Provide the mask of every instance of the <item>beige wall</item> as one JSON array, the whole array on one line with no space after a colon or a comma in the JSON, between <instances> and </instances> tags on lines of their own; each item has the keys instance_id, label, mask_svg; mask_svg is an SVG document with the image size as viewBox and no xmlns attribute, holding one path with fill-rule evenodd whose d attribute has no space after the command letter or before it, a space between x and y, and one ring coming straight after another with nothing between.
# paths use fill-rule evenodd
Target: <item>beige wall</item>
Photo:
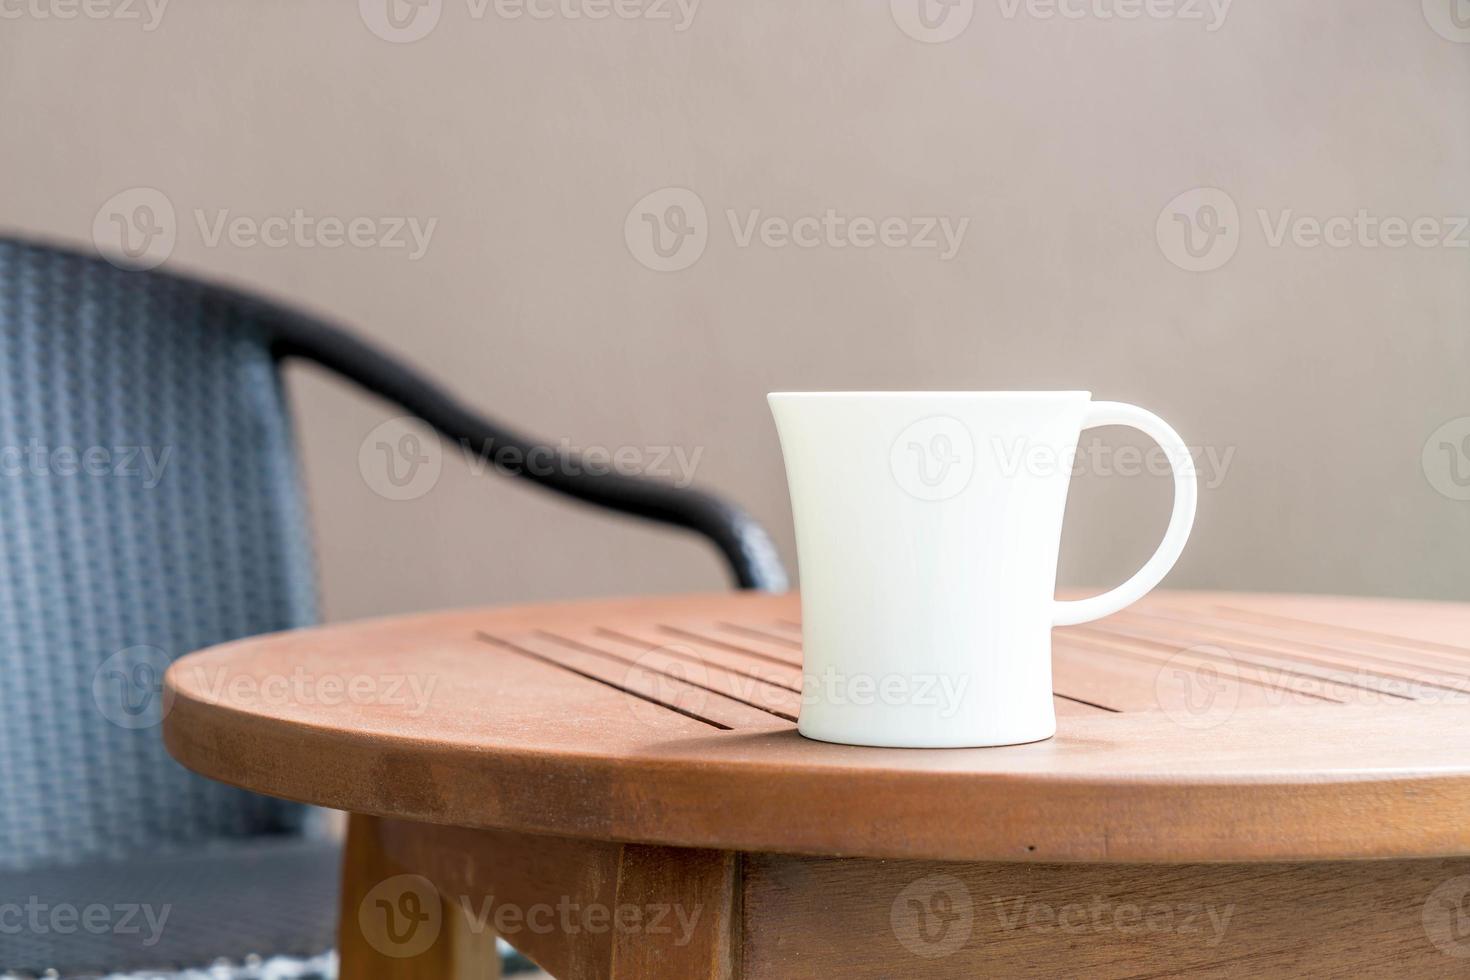
<instances>
[{"instance_id":1,"label":"beige wall","mask_svg":"<svg viewBox=\"0 0 1470 980\"><path fill-rule=\"evenodd\" d=\"M515 19L444 0L437 27L414 44L378 38L351 3L174 1L154 30L125 19L42 19L68 0L3 0L0 38L0 224L84 243L110 197L134 186L160 190L177 213L170 267L228 277L333 314L417 361L480 407L552 437L608 447L676 445L700 452L697 480L737 498L771 527L794 565L781 462L762 394L771 389L1081 387L1153 408L1220 459L1174 585L1454 596L1470 595L1470 505L1434 489L1460 492L1435 441L1427 474L1420 452L1438 425L1470 414L1470 248L1272 245L1259 216L1470 216L1470 45L1434 0L1342 0L1336 3L1237 1L1219 25L1179 18L1049 20L1023 2L976 0L968 27L943 44L908 37L909 4L703 0L685 31L658 19ZM391 412L313 371L293 373L330 616L570 595L719 588L724 577L709 553L678 535L603 519L448 460L434 488L407 502L384 499L359 472L359 445ZM1158 477L1087 476L1075 484L1062 563L1066 582L1114 582L1149 552L1164 522L1169 489ZM739 246L725 211L793 218L830 209L846 217L971 219L953 259L929 249ZM423 258L381 248L267 247L205 239L195 211L259 219L300 209L314 217L395 216L438 221ZM643 195L670 186L692 189L707 210L705 252L682 272L646 269L625 237L625 217ZM1197 187L1220 187L1239 210L1237 251L1220 269L1187 272L1167 203Z\"/></svg>"}]
</instances>

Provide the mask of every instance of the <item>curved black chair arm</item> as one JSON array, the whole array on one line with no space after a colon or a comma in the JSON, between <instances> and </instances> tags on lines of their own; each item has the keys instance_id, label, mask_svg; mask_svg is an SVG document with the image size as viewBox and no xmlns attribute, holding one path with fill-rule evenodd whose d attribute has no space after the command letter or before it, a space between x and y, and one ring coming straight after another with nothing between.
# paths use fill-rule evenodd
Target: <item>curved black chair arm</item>
<instances>
[{"instance_id":1,"label":"curved black chair arm","mask_svg":"<svg viewBox=\"0 0 1470 980\"><path fill-rule=\"evenodd\" d=\"M694 531L711 541L724 556L740 588L784 592L789 581L774 544L763 527L740 508L709 493L691 488L680 488L658 480L615 473L590 473L576 453L543 444L469 409L424 376L345 330L285 309L256 302L255 315L274 328L276 356L301 358L320 364L374 394L398 404L452 442L469 448L499 469L556 492L590 504Z\"/></svg>"},{"instance_id":2,"label":"curved black chair arm","mask_svg":"<svg viewBox=\"0 0 1470 980\"><path fill-rule=\"evenodd\" d=\"M414 414L454 443L473 448L494 467L566 496L601 507L694 531L711 541L724 556L740 588L785 591L789 579L767 532L742 509L709 493L645 477L589 472L577 453L549 447L469 409L424 376L342 328L235 288L162 270L126 270L73 248L0 231L0 247L14 247L38 254L58 255L89 266L99 274L122 277L143 292L164 279L184 289L200 303L220 305L229 314L260 326L277 359L296 357L316 362Z\"/></svg>"}]
</instances>

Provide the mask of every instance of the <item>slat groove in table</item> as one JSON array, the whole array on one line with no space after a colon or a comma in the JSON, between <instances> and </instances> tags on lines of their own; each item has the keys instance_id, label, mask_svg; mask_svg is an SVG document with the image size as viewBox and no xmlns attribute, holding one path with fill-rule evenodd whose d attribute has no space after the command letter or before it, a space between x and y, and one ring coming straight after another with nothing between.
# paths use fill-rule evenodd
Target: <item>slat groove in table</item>
<instances>
[{"instance_id":1,"label":"slat groove in table","mask_svg":"<svg viewBox=\"0 0 1470 980\"><path fill-rule=\"evenodd\" d=\"M724 621L718 621L712 624L718 629L739 634L768 642L773 642L799 650L803 649L801 639L783 636L762 630L757 627Z\"/></svg>"},{"instance_id":2,"label":"slat groove in table","mask_svg":"<svg viewBox=\"0 0 1470 980\"><path fill-rule=\"evenodd\" d=\"M1244 664L1204 656L1200 653L1186 649L1170 651L1167 646L1165 655L1155 655L1141 649L1120 644L1105 636L1094 636L1082 632L1086 627L1067 627L1058 635L1057 644L1065 643L1084 648L1091 654L1123 659L1160 667L1171 665L1185 667L1196 661L1203 661L1221 664L1226 667L1238 668ZM1274 672L1288 676L1290 683L1273 682L1264 678L1241 672L1237 669L1228 676L1245 685L1269 691L1286 692L1326 703L1342 703L1341 699L1320 694L1301 683L1302 679L1292 676L1286 671Z\"/></svg>"},{"instance_id":3,"label":"slat groove in table","mask_svg":"<svg viewBox=\"0 0 1470 980\"><path fill-rule=\"evenodd\" d=\"M1470 676L1440 669L1420 663L1408 663L1348 652L1314 644L1302 644L1314 651L1309 653L1268 637L1263 638L1232 629L1221 630L1195 624L1180 624L1192 627L1187 637L1196 644L1211 643L1228 645L1226 649L1251 651L1257 655L1306 666L1324 667L1330 670L1347 669L1365 676L1463 694L1470 690ZM1171 623L1179 622L1167 617L1155 617L1144 614L1128 614L1114 622L1104 621L1092 626L1103 631L1138 638L1140 633L1167 643L1184 643L1186 637L1146 622L1153 619ZM1419 670L1418 674L1408 676L1383 668L1384 662L1400 670Z\"/></svg>"},{"instance_id":4,"label":"slat groove in table","mask_svg":"<svg viewBox=\"0 0 1470 980\"><path fill-rule=\"evenodd\" d=\"M1161 663L1177 662L1181 657L1192 657L1256 670L1267 675L1277 675L1309 681L1333 683L1406 701L1412 698L1371 685L1358 683L1352 680L1303 670L1250 658L1216 643L1200 642L1202 638L1149 636L1101 622L1067 628L1072 639L1123 655L1130 652ZM1158 655L1150 654L1149 650L1158 650ZM1326 698L1337 702L1342 699Z\"/></svg>"},{"instance_id":5,"label":"slat groove in table","mask_svg":"<svg viewBox=\"0 0 1470 980\"><path fill-rule=\"evenodd\" d=\"M1130 611L1122 617L1123 621L1156 620L1172 624L1188 633L1201 626L1200 636L1223 636L1233 642L1244 642L1274 651L1281 655L1302 657L1301 650L1356 666L1366 663L1375 663L1393 667L1414 667L1462 679L1470 679L1470 663L1435 651L1411 651L1407 649L1393 649L1387 654L1382 651L1368 652L1339 644L1319 644L1291 635L1283 635L1283 630L1214 617L1160 608L1146 612Z\"/></svg>"},{"instance_id":6,"label":"slat groove in table","mask_svg":"<svg viewBox=\"0 0 1470 980\"><path fill-rule=\"evenodd\" d=\"M1387 675L1359 668L1342 671L1321 668L1332 667L1298 657L1277 654L1228 639L1203 636L1185 638L1156 636L1115 624L1092 624L1076 628L1087 634L1141 643L1167 651L1190 654L1218 661L1230 660L1240 665L1266 671L1272 671L1404 701L1418 700L1413 696L1393 688L1408 683L1418 683L1448 691L1458 690L1453 687ZM1223 647L1221 643L1233 643L1231 648Z\"/></svg>"},{"instance_id":7,"label":"slat groove in table","mask_svg":"<svg viewBox=\"0 0 1470 980\"><path fill-rule=\"evenodd\" d=\"M626 695L655 705L723 731L734 730L732 726L714 720L677 705L671 704L632 688L527 649L510 641L481 631L476 633L477 638L492 645L561 669L580 677L615 689Z\"/></svg>"},{"instance_id":8,"label":"slat groove in table","mask_svg":"<svg viewBox=\"0 0 1470 980\"><path fill-rule=\"evenodd\" d=\"M703 657L690 646L660 643L604 626L598 626L592 631L597 636L632 646L645 651L659 650L709 666L713 666L755 679L765 684L800 694L799 682L787 682L775 673L764 674L756 673L756 669L769 670L765 662L747 663L729 651L705 649ZM800 677L794 666L782 664L783 668L790 670L792 677Z\"/></svg>"},{"instance_id":9,"label":"slat groove in table","mask_svg":"<svg viewBox=\"0 0 1470 980\"><path fill-rule=\"evenodd\" d=\"M1427 668L1459 677L1470 677L1470 655L1433 649L1439 645L1426 642L1424 647L1411 647L1406 637L1396 645L1327 633L1328 624L1309 624L1303 620L1300 625L1317 625L1323 627L1323 631L1308 639L1284 626L1270 625L1209 615L1185 608L1157 607L1146 613L1128 611L1127 617L1144 616L1176 623L1186 629L1195 625L1235 632L1259 642L1293 645L1346 659L1361 658L1401 667Z\"/></svg>"},{"instance_id":10,"label":"slat groove in table","mask_svg":"<svg viewBox=\"0 0 1470 980\"><path fill-rule=\"evenodd\" d=\"M655 647L632 659L574 638L539 629L535 634L558 644L615 662L627 669L646 670L677 682L689 685L795 723L797 715L754 699L754 694L742 681L765 683L780 690L785 694L800 693L778 685L771 685L762 678L749 674L732 671L724 667L694 658L676 656L671 647ZM724 681L724 687L672 672L667 669L669 659L677 663L694 663L706 672L707 679ZM714 670L714 678L707 677L710 670Z\"/></svg>"},{"instance_id":11,"label":"slat groove in table","mask_svg":"<svg viewBox=\"0 0 1470 980\"><path fill-rule=\"evenodd\" d=\"M641 626L634 624L621 623L615 628L601 627L628 641L636 641L651 649L673 644L686 646L697 655L748 675L781 679L798 690L801 682L801 660L792 661L784 658L763 656L757 652L708 642L687 633L682 635L665 632L652 625Z\"/></svg>"},{"instance_id":12,"label":"slat groove in table","mask_svg":"<svg viewBox=\"0 0 1470 980\"><path fill-rule=\"evenodd\" d=\"M1392 648L1413 652L1428 650L1443 653L1461 660L1470 660L1470 648L1390 634L1379 631L1282 615L1261 610L1246 610L1227 605L1212 604L1208 608L1236 617L1251 620L1265 620L1279 622L1285 628L1313 627L1333 634L1364 638Z\"/></svg>"},{"instance_id":13,"label":"slat groove in table","mask_svg":"<svg viewBox=\"0 0 1470 980\"><path fill-rule=\"evenodd\" d=\"M1053 692L1053 698L1075 704L1084 706L1108 713L1121 713L1121 709L1112 707L1091 701L1078 697L1072 696L1058 692Z\"/></svg>"},{"instance_id":14,"label":"slat groove in table","mask_svg":"<svg viewBox=\"0 0 1470 980\"><path fill-rule=\"evenodd\" d=\"M747 645L741 645L723 639L702 634L680 626L661 623L655 627L659 632L680 637L691 642L717 647L746 655L780 665L800 667L801 663L799 655L793 660L791 656L754 649Z\"/></svg>"}]
</instances>

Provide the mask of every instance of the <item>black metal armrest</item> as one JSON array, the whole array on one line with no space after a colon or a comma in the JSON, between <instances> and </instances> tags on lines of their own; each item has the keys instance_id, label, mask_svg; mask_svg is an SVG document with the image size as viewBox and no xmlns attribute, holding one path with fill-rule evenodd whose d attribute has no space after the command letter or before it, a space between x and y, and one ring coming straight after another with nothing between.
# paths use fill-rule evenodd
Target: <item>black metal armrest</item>
<instances>
[{"instance_id":1,"label":"black metal armrest","mask_svg":"<svg viewBox=\"0 0 1470 980\"><path fill-rule=\"evenodd\" d=\"M577 453L544 444L471 410L421 374L345 330L288 310L260 303L256 313L276 328L276 356L303 358L322 365L375 394L398 404L452 441L472 448L499 469L558 493L597 506L694 531L712 542L723 554L740 588L783 592L789 583L775 546L764 528L742 509L710 493L641 476L590 472ZM526 465L536 459L553 461L552 465Z\"/></svg>"},{"instance_id":2,"label":"black metal armrest","mask_svg":"<svg viewBox=\"0 0 1470 980\"><path fill-rule=\"evenodd\" d=\"M722 552L740 588L783 592L789 581L776 549L765 530L742 509L712 494L646 477L589 471L579 454L541 443L467 408L423 375L336 325L230 286L160 270L122 271L95 255L85 255L69 247L0 234L0 246L11 246L36 255L63 256L91 267L96 273L122 277L143 293L152 293L162 282L171 282L194 302L221 305L229 317L261 326L277 359L296 357L314 361L416 415L451 441L473 448L494 467L561 494L597 506L694 531L712 542ZM536 460L549 461L549 465L531 464Z\"/></svg>"}]
</instances>

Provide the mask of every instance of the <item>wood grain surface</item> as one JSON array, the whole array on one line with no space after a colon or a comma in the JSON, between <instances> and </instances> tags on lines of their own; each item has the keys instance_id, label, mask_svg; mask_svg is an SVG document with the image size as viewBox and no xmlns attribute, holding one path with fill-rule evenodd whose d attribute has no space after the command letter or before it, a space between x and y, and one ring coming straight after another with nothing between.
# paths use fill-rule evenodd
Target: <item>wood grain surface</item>
<instances>
[{"instance_id":1,"label":"wood grain surface","mask_svg":"<svg viewBox=\"0 0 1470 980\"><path fill-rule=\"evenodd\" d=\"M347 891L375 898L405 874L419 876L431 893L465 937L494 935L485 925L501 926L507 939L561 980L616 978L700 978L704 980L823 980L827 978L1206 977L1264 976L1459 977L1470 967L1470 859L1178 865L970 863L805 857L585 841L355 816ZM465 943L442 943L411 959L384 959L379 936L365 948L354 929L363 911L351 902L344 912L343 976L470 977L488 961L460 955Z\"/></svg>"},{"instance_id":2,"label":"wood grain surface","mask_svg":"<svg viewBox=\"0 0 1470 980\"><path fill-rule=\"evenodd\" d=\"M801 980L845 978L1200 977L1462 978L1470 969L1470 922L1464 914L1470 883L1470 860L1233 865L1015 865L798 858L780 855L746 855L743 962L746 978Z\"/></svg>"},{"instance_id":3,"label":"wood grain surface","mask_svg":"<svg viewBox=\"0 0 1470 980\"><path fill-rule=\"evenodd\" d=\"M465 611L364 622L253 638L184 657L166 675L174 699L164 735L175 758L204 775L271 794L359 812L469 827L709 849L942 860L1046 862L1237 862L1470 856L1470 607L1457 604L1321 597L1161 592L1115 617L1054 633L1054 684L1060 731L1055 739L1030 745L970 750L891 750L804 741L793 729L802 701L800 609L795 596L731 595L601 601Z\"/></svg>"}]
</instances>

